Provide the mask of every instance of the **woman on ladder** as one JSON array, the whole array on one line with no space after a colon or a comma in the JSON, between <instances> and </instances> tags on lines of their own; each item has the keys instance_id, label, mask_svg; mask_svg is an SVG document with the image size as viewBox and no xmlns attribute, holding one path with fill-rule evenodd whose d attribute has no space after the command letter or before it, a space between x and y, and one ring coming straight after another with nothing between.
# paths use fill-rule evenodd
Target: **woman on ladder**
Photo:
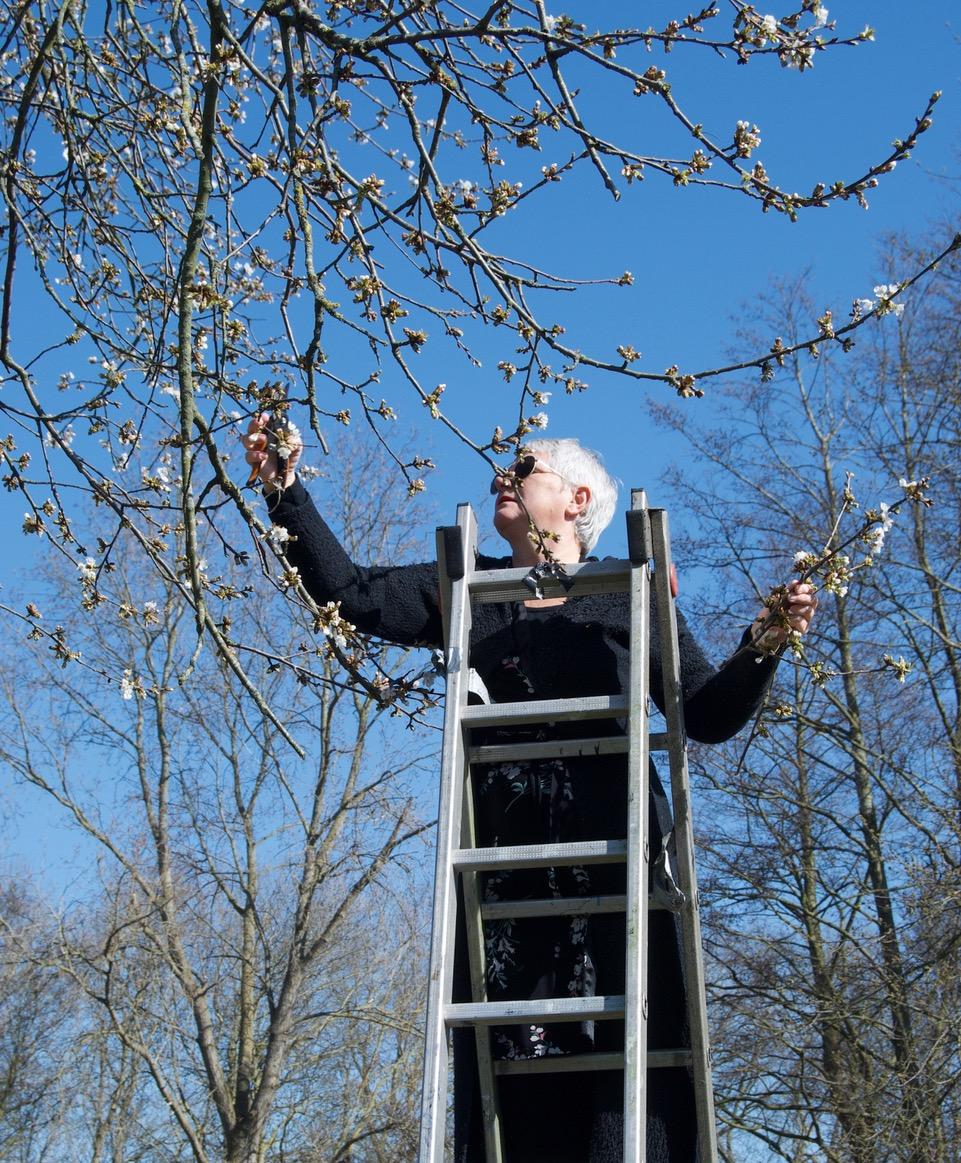
<instances>
[{"instance_id":1,"label":"woman on ladder","mask_svg":"<svg viewBox=\"0 0 961 1163\"><path fill-rule=\"evenodd\" d=\"M495 703L619 694L626 688L629 652L629 613L626 595L583 595L479 606L474 614L470 661ZM294 438L284 480L279 482L264 415L254 419L244 440L247 461L261 476L271 519L293 534L286 551L316 602L340 601L342 615L362 631L401 645L442 645L436 562L401 566L360 566L349 560L295 475L301 446ZM597 455L573 440L534 440L493 481L495 528L511 549L509 558L478 557L477 569L535 567L547 560L572 564L585 559L615 512L618 490ZM611 756L494 764L474 772L478 845L538 844L624 837L626 830L626 756ZM495 921L484 927L489 1000L623 994L625 943L623 916L592 915ZM499 1095L506 1163L621 1163L623 1156L623 1081L620 1071L510 1075L499 1080ZM804 633L818 603L812 586L792 581L784 598L783 618L772 628L764 610L720 669L711 666L677 612L685 723L689 738L708 743L729 739L759 711L788 628ZM684 991L675 918L664 910L649 912L648 1050L676 1048L686 1044ZM648 1071L647 1163L693 1163L697 1156L693 1088L685 1067ZM513 1059L619 1049L624 1044L622 1023L588 1022L492 1029L493 1056ZM623 893L623 866L490 872L484 882L485 901ZM454 1030L455 1163L484 1163L483 1131L471 1031ZM656 861L671 824L667 797L652 765L650 819L653 884L664 876ZM465 944L459 939L455 970L455 1000L469 1000ZM656 703L662 687L657 629L651 625L650 688ZM541 728L500 730L485 741L529 741Z\"/></svg>"}]
</instances>

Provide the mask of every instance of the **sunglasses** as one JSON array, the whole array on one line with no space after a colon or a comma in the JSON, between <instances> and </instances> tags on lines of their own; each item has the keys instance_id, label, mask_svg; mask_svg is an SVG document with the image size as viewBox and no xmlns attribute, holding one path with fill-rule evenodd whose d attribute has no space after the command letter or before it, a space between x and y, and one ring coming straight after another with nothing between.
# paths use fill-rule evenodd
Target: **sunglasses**
<instances>
[{"instance_id":1,"label":"sunglasses","mask_svg":"<svg viewBox=\"0 0 961 1163\"><path fill-rule=\"evenodd\" d=\"M518 457L508 469L496 472L490 486L490 493L495 496L500 487L498 482L504 480L516 482L521 482L536 472L544 472L564 477L532 454L525 454Z\"/></svg>"}]
</instances>

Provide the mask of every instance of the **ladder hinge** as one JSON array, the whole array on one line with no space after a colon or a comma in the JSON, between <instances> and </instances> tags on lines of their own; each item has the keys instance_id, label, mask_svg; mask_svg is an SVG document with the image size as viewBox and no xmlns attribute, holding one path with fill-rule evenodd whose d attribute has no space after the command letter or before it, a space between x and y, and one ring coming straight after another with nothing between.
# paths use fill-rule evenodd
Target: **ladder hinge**
<instances>
[{"instance_id":1,"label":"ladder hinge","mask_svg":"<svg viewBox=\"0 0 961 1163\"><path fill-rule=\"evenodd\" d=\"M631 562L636 565L642 564L650 560L653 555L653 549L650 520L648 510L629 510L626 515L627 530L628 555Z\"/></svg>"},{"instance_id":2,"label":"ladder hinge","mask_svg":"<svg viewBox=\"0 0 961 1163\"><path fill-rule=\"evenodd\" d=\"M456 526L441 526L438 531L442 538L444 562L447 575L451 580L459 580L464 576L466 568L463 539L460 527Z\"/></svg>"}]
</instances>

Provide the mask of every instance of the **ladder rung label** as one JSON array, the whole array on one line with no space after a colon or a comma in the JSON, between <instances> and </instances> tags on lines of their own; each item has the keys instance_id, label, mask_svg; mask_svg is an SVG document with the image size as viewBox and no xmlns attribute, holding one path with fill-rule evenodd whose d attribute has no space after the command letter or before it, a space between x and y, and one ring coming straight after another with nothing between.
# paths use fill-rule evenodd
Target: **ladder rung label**
<instances>
[{"instance_id":1,"label":"ladder rung label","mask_svg":"<svg viewBox=\"0 0 961 1163\"><path fill-rule=\"evenodd\" d=\"M457 870L484 871L507 869L598 864L623 862L626 858L627 845L625 840L601 840L575 843L490 847L455 850L450 857L453 865Z\"/></svg>"},{"instance_id":2,"label":"ladder rung label","mask_svg":"<svg viewBox=\"0 0 961 1163\"><path fill-rule=\"evenodd\" d=\"M481 1026L519 1022L568 1021L622 1019L625 1012L625 999L623 995L609 995L578 998L542 998L479 1003L458 1003L445 1006L445 1020L449 1026Z\"/></svg>"},{"instance_id":3,"label":"ladder rung label","mask_svg":"<svg viewBox=\"0 0 961 1163\"><path fill-rule=\"evenodd\" d=\"M519 919L546 916L571 916L622 913L626 911L626 894L615 895L532 899L488 902L481 905L481 917L486 920L507 919Z\"/></svg>"},{"instance_id":4,"label":"ladder rung label","mask_svg":"<svg viewBox=\"0 0 961 1163\"><path fill-rule=\"evenodd\" d=\"M630 583L631 562L614 560L566 565L566 571L573 584L567 591L561 583L549 577L541 580L541 586L545 597L558 597L573 595L627 593ZM472 600L481 603L490 603L526 600L532 598L532 589L524 582L531 572L528 568L503 570L477 571L470 574L467 580Z\"/></svg>"},{"instance_id":5,"label":"ladder rung label","mask_svg":"<svg viewBox=\"0 0 961 1163\"><path fill-rule=\"evenodd\" d=\"M617 717L627 714L628 702L626 696L595 696L578 699L539 700L515 703L499 703L464 707L461 718L463 726L468 728L531 724L582 719Z\"/></svg>"},{"instance_id":6,"label":"ladder rung label","mask_svg":"<svg viewBox=\"0 0 961 1163\"><path fill-rule=\"evenodd\" d=\"M499 1060L495 1061L495 1073L499 1076L508 1075L525 1075L547 1073L575 1073L608 1070L622 1070L624 1065L623 1054L619 1052L591 1052L593 1053L549 1055L527 1059ZM692 1057L690 1050L650 1051L647 1056L647 1069L691 1067Z\"/></svg>"}]
</instances>

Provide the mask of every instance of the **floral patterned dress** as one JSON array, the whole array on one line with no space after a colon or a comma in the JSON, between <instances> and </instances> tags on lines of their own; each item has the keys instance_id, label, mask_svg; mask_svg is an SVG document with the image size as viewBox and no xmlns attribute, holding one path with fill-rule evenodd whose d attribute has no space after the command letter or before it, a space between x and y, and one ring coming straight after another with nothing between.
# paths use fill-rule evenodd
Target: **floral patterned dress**
<instances>
[{"instance_id":1,"label":"floral patterned dress","mask_svg":"<svg viewBox=\"0 0 961 1163\"><path fill-rule=\"evenodd\" d=\"M547 997L586 997L595 995L597 980L592 948L592 928L586 915L509 919L489 920L484 927L488 996L492 1000ZM568 766L559 758L524 763L502 762L477 770L475 777L477 822L485 844L563 843L576 839L576 783ZM483 885L484 902L589 896L592 892L590 871L582 866L503 870L486 874ZM501 1059L531 1058L591 1050L594 1043L594 1022L562 1023L548 1029L539 1025L495 1028L492 1033L494 1056ZM503 659L499 688L515 686L519 697L533 698L534 691L516 656ZM547 730L539 728L529 736L536 741L547 738Z\"/></svg>"},{"instance_id":2,"label":"floral patterned dress","mask_svg":"<svg viewBox=\"0 0 961 1163\"><path fill-rule=\"evenodd\" d=\"M612 804L626 805L626 766L620 757L609 757L606 761L553 758L522 762L507 761L473 769L477 844L484 846L562 843L612 837ZM485 957L489 1000L583 997L624 991L624 915L573 914L530 918L505 918L485 921ZM501 1078L498 1084L506 1158L511 1163L584 1163L622 1158L621 1071L582 1072ZM575 866L489 871L481 882L484 902L584 897L625 891L623 865ZM501 1026L489 1031L495 1059L529 1059L622 1048L624 1023L583 1021ZM488 690L496 702L518 702L544 696L524 668L530 623L550 618L548 611L522 611L515 626L518 654L508 654L485 673ZM541 741L557 730L582 735L583 725L494 728L482 741L494 743ZM457 1163L480 1163L485 1158L476 1113L468 1142L463 1137ZM475 1050L462 1044L454 1055L463 1072Z\"/></svg>"}]
</instances>

